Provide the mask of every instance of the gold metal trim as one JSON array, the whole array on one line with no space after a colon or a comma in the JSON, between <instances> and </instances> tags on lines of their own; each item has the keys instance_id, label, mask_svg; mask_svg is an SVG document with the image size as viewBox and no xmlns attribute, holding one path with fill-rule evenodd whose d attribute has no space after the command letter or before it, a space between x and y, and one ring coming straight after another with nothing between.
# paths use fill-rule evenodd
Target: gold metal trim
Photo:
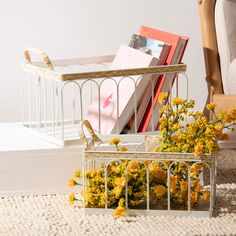
<instances>
[{"instance_id":1,"label":"gold metal trim","mask_svg":"<svg viewBox=\"0 0 236 236\"><path fill-rule=\"evenodd\" d=\"M173 65L163 66L159 66L140 68L127 69L119 70L96 71L92 72L87 72L68 74L63 74L53 71L49 70L49 69L36 66L31 64L25 63L23 63L22 68L23 70L32 72L45 77L55 78L64 81L81 79L85 79L102 78L107 77L128 76L146 74L159 74L178 73L182 73L186 72L187 67L186 64Z\"/></svg>"}]
</instances>

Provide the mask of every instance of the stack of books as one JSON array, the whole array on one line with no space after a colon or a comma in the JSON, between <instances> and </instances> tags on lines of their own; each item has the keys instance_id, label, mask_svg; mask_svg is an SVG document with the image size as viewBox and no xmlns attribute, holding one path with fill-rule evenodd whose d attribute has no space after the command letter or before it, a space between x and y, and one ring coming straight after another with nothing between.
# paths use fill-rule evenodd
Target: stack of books
<instances>
[{"instance_id":1,"label":"stack of books","mask_svg":"<svg viewBox=\"0 0 236 236\"><path fill-rule=\"evenodd\" d=\"M158 129L158 123L160 116L159 110L161 105L157 102L160 92L170 92L170 85L174 83L175 76L171 74L169 75L163 75L159 76L155 75L135 76L124 78L116 77L103 81L100 88L100 95L95 98L88 110L86 118L90 121L95 130L99 131L99 114L100 116L100 131L102 134L121 133L132 133L135 131L134 112L134 104L136 101L137 107L137 111L136 115L137 127L138 132L151 132L153 120L155 129ZM180 64L188 42L188 38L183 36L178 35L162 31L145 26L141 26L137 34L132 35L129 45L121 45L110 67L111 70L121 69L138 68L153 66L177 64ZM154 88L154 103L152 107L152 88ZM152 121L152 114L155 114L153 118ZM100 110L98 105L100 103Z\"/></svg>"}]
</instances>

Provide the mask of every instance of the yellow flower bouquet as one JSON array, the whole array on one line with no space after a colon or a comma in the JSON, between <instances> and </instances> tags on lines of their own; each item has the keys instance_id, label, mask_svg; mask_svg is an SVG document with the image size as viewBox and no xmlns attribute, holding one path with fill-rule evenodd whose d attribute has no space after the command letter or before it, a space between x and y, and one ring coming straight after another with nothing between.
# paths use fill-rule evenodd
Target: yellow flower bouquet
<instances>
[{"instance_id":1,"label":"yellow flower bouquet","mask_svg":"<svg viewBox=\"0 0 236 236\"><path fill-rule=\"evenodd\" d=\"M203 173L203 169L212 165L201 161L197 162L191 161L176 161L172 159L168 159L159 161L151 157L152 154L161 153L193 153L197 157L207 154L211 154L219 150L217 140L227 140L229 137L227 133L224 133L224 129L231 129L236 122L236 109L231 109L228 113L222 112L216 115L215 110L216 104L208 104L207 107L214 115L214 120L210 121L200 112L188 111L194 108L194 100L187 101L180 98L174 98L171 103L167 101L168 93L161 93L159 97L159 102L164 104L160 111L162 115L160 119L160 137L158 137L158 144L149 154L150 158L145 158L141 161L135 159L135 154L129 153L128 148L123 145L119 137L115 137L110 140L109 144L114 147L114 151L121 154L120 160L113 160L106 164L101 164L100 168L91 169L83 173L80 169L74 173L74 178L70 179L68 184L72 187L81 184L79 179L85 178L85 185L81 193L84 200L83 204L87 208L109 208L114 209L114 215L118 218L124 215L127 209L143 209L148 200L148 208L153 209L162 209L167 210L170 206L174 209L183 210L193 208L201 202L208 203L214 191L205 188L200 177ZM69 194L69 200L72 205L77 199L74 194ZM134 155L134 158L123 158L124 154ZM193 122L188 122L190 118Z\"/></svg>"},{"instance_id":2,"label":"yellow flower bouquet","mask_svg":"<svg viewBox=\"0 0 236 236\"><path fill-rule=\"evenodd\" d=\"M210 153L210 154L219 150L219 147L217 141L220 140L229 140L229 134L224 132L225 129L229 129L233 130L233 127L236 123L236 109L232 109L228 112L221 112L218 114L215 113L216 104L212 103L208 104L207 107L208 110L213 113L214 120L210 121L207 118L203 113L198 111L194 112L188 110L194 108L194 100L187 101L180 98L174 98L172 103L166 102L168 93L161 93L159 97L159 103L167 103L159 110L162 115L160 119L160 132L161 136L159 140L160 144L156 149L156 151L161 152L178 152L195 153L195 155L200 155L204 153ZM186 117L193 120L192 122L184 121Z\"/></svg>"}]
</instances>

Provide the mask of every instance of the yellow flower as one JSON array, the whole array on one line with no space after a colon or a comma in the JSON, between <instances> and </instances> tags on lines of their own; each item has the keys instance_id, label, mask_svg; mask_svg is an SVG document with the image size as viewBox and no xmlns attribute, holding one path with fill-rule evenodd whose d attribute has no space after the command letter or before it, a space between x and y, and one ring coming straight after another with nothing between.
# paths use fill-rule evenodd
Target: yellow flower
<instances>
[{"instance_id":1,"label":"yellow flower","mask_svg":"<svg viewBox=\"0 0 236 236\"><path fill-rule=\"evenodd\" d=\"M167 109L168 108L167 105L163 105L162 108L159 109L159 111L161 114L164 113ZM163 117L160 119L164 120L166 118Z\"/></svg>"},{"instance_id":2,"label":"yellow flower","mask_svg":"<svg viewBox=\"0 0 236 236\"><path fill-rule=\"evenodd\" d=\"M120 142L120 138L118 137L114 137L110 140L109 144L112 145L118 145Z\"/></svg>"},{"instance_id":3,"label":"yellow flower","mask_svg":"<svg viewBox=\"0 0 236 236\"><path fill-rule=\"evenodd\" d=\"M206 136L207 135L209 135L213 132L212 131L208 126L205 131Z\"/></svg>"},{"instance_id":4,"label":"yellow flower","mask_svg":"<svg viewBox=\"0 0 236 236\"><path fill-rule=\"evenodd\" d=\"M230 115L226 115L222 120L223 123L228 123L232 122L232 117Z\"/></svg>"},{"instance_id":5,"label":"yellow flower","mask_svg":"<svg viewBox=\"0 0 236 236\"><path fill-rule=\"evenodd\" d=\"M203 154L204 150L204 149L203 145L198 143L194 148L194 152L196 156L198 156L202 154Z\"/></svg>"},{"instance_id":6,"label":"yellow flower","mask_svg":"<svg viewBox=\"0 0 236 236\"><path fill-rule=\"evenodd\" d=\"M193 165L195 166L192 166L190 174L192 177L195 177L199 175L201 171L201 168L197 165ZM193 184L194 182L195 184L192 185L196 185L198 182L195 181L195 183L194 180L193 179Z\"/></svg>"},{"instance_id":7,"label":"yellow flower","mask_svg":"<svg viewBox=\"0 0 236 236\"><path fill-rule=\"evenodd\" d=\"M161 198L165 195L167 191L166 187L165 187L162 185L155 185L153 188L153 190L157 198Z\"/></svg>"},{"instance_id":8,"label":"yellow flower","mask_svg":"<svg viewBox=\"0 0 236 236\"><path fill-rule=\"evenodd\" d=\"M129 165L129 171L132 172L138 171L140 167L138 162L131 161Z\"/></svg>"},{"instance_id":9,"label":"yellow flower","mask_svg":"<svg viewBox=\"0 0 236 236\"><path fill-rule=\"evenodd\" d=\"M193 204L197 202L198 202L199 196L198 192L192 191L191 190L190 200L191 204Z\"/></svg>"},{"instance_id":10,"label":"yellow flower","mask_svg":"<svg viewBox=\"0 0 236 236\"><path fill-rule=\"evenodd\" d=\"M118 186L125 186L126 181L125 177L118 177L114 179L114 184Z\"/></svg>"},{"instance_id":11,"label":"yellow flower","mask_svg":"<svg viewBox=\"0 0 236 236\"><path fill-rule=\"evenodd\" d=\"M122 146L118 148L117 151L123 152L128 151L128 148L124 146Z\"/></svg>"},{"instance_id":12,"label":"yellow flower","mask_svg":"<svg viewBox=\"0 0 236 236\"><path fill-rule=\"evenodd\" d=\"M180 182L180 188L181 192L186 192L188 189L188 182L183 180Z\"/></svg>"},{"instance_id":13,"label":"yellow flower","mask_svg":"<svg viewBox=\"0 0 236 236\"><path fill-rule=\"evenodd\" d=\"M120 186L116 186L113 190L114 193L116 198L118 198L120 195L122 191L122 187Z\"/></svg>"},{"instance_id":14,"label":"yellow flower","mask_svg":"<svg viewBox=\"0 0 236 236\"><path fill-rule=\"evenodd\" d=\"M69 199L69 203L72 205L73 205L76 199L74 193L70 193L68 199Z\"/></svg>"},{"instance_id":15,"label":"yellow flower","mask_svg":"<svg viewBox=\"0 0 236 236\"><path fill-rule=\"evenodd\" d=\"M178 123L177 123L173 125L173 127L175 130L179 130L181 127L182 126Z\"/></svg>"},{"instance_id":16,"label":"yellow flower","mask_svg":"<svg viewBox=\"0 0 236 236\"><path fill-rule=\"evenodd\" d=\"M150 167L150 172L157 171L157 170L159 167L159 163L157 162L155 162L151 164Z\"/></svg>"},{"instance_id":17,"label":"yellow flower","mask_svg":"<svg viewBox=\"0 0 236 236\"><path fill-rule=\"evenodd\" d=\"M132 195L133 191L132 186L128 186L128 195Z\"/></svg>"},{"instance_id":18,"label":"yellow flower","mask_svg":"<svg viewBox=\"0 0 236 236\"><path fill-rule=\"evenodd\" d=\"M189 103L189 107L192 108L194 108L195 102L192 98Z\"/></svg>"},{"instance_id":19,"label":"yellow flower","mask_svg":"<svg viewBox=\"0 0 236 236\"><path fill-rule=\"evenodd\" d=\"M121 165L116 166L114 165L111 166L111 171L116 173L117 174L121 173L122 167L121 169Z\"/></svg>"},{"instance_id":20,"label":"yellow flower","mask_svg":"<svg viewBox=\"0 0 236 236\"><path fill-rule=\"evenodd\" d=\"M180 98L177 97L172 100L172 105L175 105L173 106L178 105L183 105L184 104L184 100Z\"/></svg>"},{"instance_id":21,"label":"yellow flower","mask_svg":"<svg viewBox=\"0 0 236 236\"><path fill-rule=\"evenodd\" d=\"M175 192L177 188L177 184L178 176L173 176L173 174L170 178L170 189L171 193L174 193Z\"/></svg>"},{"instance_id":22,"label":"yellow flower","mask_svg":"<svg viewBox=\"0 0 236 236\"><path fill-rule=\"evenodd\" d=\"M215 110L215 109L217 105L214 103L210 103L208 104L207 104L206 108L209 110L213 110L211 111Z\"/></svg>"},{"instance_id":23,"label":"yellow flower","mask_svg":"<svg viewBox=\"0 0 236 236\"><path fill-rule=\"evenodd\" d=\"M118 203L118 206L124 206L125 202L125 199L123 198L121 198Z\"/></svg>"},{"instance_id":24,"label":"yellow flower","mask_svg":"<svg viewBox=\"0 0 236 236\"><path fill-rule=\"evenodd\" d=\"M158 170L157 174L157 178L163 181L164 180L166 179L167 173L166 171L162 170Z\"/></svg>"},{"instance_id":25,"label":"yellow flower","mask_svg":"<svg viewBox=\"0 0 236 236\"><path fill-rule=\"evenodd\" d=\"M146 160L144 161L147 166L148 166L153 162L150 160Z\"/></svg>"},{"instance_id":26,"label":"yellow flower","mask_svg":"<svg viewBox=\"0 0 236 236\"><path fill-rule=\"evenodd\" d=\"M91 170L87 172L88 176L91 178L95 177L97 172L95 171L97 170Z\"/></svg>"},{"instance_id":27,"label":"yellow flower","mask_svg":"<svg viewBox=\"0 0 236 236\"><path fill-rule=\"evenodd\" d=\"M132 206L136 206L140 204L140 201L138 200L130 200L130 205Z\"/></svg>"},{"instance_id":28,"label":"yellow flower","mask_svg":"<svg viewBox=\"0 0 236 236\"><path fill-rule=\"evenodd\" d=\"M210 197L210 192L206 190L206 191L203 192L202 199L205 201L209 201Z\"/></svg>"},{"instance_id":29,"label":"yellow flower","mask_svg":"<svg viewBox=\"0 0 236 236\"><path fill-rule=\"evenodd\" d=\"M179 137L177 135L173 135L172 138L173 141L178 142L179 141Z\"/></svg>"},{"instance_id":30,"label":"yellow flower","mask_svg":"<svg viewBox=\"0 0 236 236\"><path fill-rule=\"evenodd\" d=\"M115 209L114 214L114 216L117 218L119 218L125 215L125 211L126 211L125 207L121 206L119 206Z\"/></svg>"},{"instance_id":31,"label":"yellow flower","mask_svg":"<svg viewBox=\"0 0 236 236\"><path fill-rule=\"evenodd\" d=\"M74 187L77 183L76 182L72 177L70 180L69 178L68 184L70 187Z\"/></svg>"},{"instance_id":32,"label":"yellow flower","mask_svg":"<svg viewBox=\"0 0 236 236\"><path fill-rule=\"evenodd\" d=\"M191 181L193 186L195 186L199 184L200 179L195 179ZM192 175L191 174L191 176L192 176Z\"/></svg>"},{"instance_id":33,"label":"yellow flower","mask_svg":"<svg viewBox=\"0 0 236 236\"><path fill-rule=\"evenodd\" d=\"M78 170L74 172L74 178L80 178L78 179L82 178L82 171L80 170Z\"/></svg>"},{"instance_id":34,"label":"yellow flower","mask_svg":"<svg viewBox=\"0 0 236 236\"><path fill-rule=\"evenodd\" d=\"M162 104L164 100L168 97L168 93L167 92L163 92L159 94L158 98L158 102L161 104Z\"/></svg>"},{"instance_id":35,"label":"yellow flower","mask_svg":"<svg viewBox=\"0 0 236 236\"><path fill-rule=\"evenodd\" d=\"M223 128L221 124L216 124L218 125L214 125L216 126L214 127L216 132L218 133L216 134L220 134L221 133Z\"/></svg>"},{"instance_id":36,"label":"yellow flower","mask_svg":"<svg viewBox=\"0 0 236 236\"><path fill-rule=\"evenodd\" d=\"M197 192L200 192L201 191L203 187L201 185L197 185L195 188L196 193Z\"/></svg>"},{"instance_id":37,"label":"yellow flower","mask_svg":"<svg viewBox=\"0 0 236 236\"><path fill-rule=\"evenodd\" d=\"M233 118L231 119L236 119L236 109L230 109L229 111L229 115Z\"/></svg>"},{"instance_id":38,"label":"yellow flower","mask_svg":"<svg viewBox=\"0 0 236 236\"><path fill-rule=\"evenodd\" d=\"M229 140L229 134L225 133L224 133L220 136L220 140L225 141Z\"/></svg>"}]
</instances>

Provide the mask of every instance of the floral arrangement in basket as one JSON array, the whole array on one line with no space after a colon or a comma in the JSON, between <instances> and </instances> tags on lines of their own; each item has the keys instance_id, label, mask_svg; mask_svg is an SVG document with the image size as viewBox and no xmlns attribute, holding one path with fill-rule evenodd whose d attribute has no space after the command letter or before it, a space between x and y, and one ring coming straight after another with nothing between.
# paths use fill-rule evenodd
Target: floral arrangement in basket
<instances>
[{"instance_id":1,"label":"floral arrangement in basket","mask_svg":"<svg viewBox=\"0 0 236 236\"><path fill-rule=\"evenodd\" d=\"M217 140L229 140L229 135L223 131L229 129L233 130L233 127L236 123L236 109L232 109L228 112L215 113L216 104L211 103L207 105L207 109L213 113L214 120L209 121L200 111L188 111L194 108L195 103L194 100L187 101L177 97L173 99L171 103L167 101L168 93L160 93L158 101L164 106L159 110L162 115L160 119L160 137L157 137L159 145L155 147L153 151L160 152L170 152L193 153L197 156L208 153L210 154L219 150ZM146 169L145 165L149 167L149 184L150 200L153 204L158 203L164 206L167 198L168 185L167 180L167 169L171 162L167 160L160 163L147 160L143 163L124 159L121 163L113 162L109 165L107 171L108 175L107 177L108 195L107 204L108 208L115 208L114 215L118 218L126 214L125 203L126 169L128 166L128 206L134 208L140 206L143 202L147 195L146 190ZM105 180L104 165L99 169L91 170L86 173L87 185L84 192L81 193L85 200L85 206L89 208L104 208L105 204ZM170 197L171 203L179 209L186 209L188 202L188 176L187 178L188 168L182 163L172 163L170 181ZM192 207L202 201L209 201L210 194L209 190L203 188L200 181L200 175L204 168L204 164L195 164L190 173L191 189L190 203ZM114 145L116 152L129 151L126 147L122 146L120 138L116 137L110 141L110 145ZM73 187L80 184L78 179L82 178L83 174L81 170L77 170L74 174L74 178L69 180L69 186ZM69 196L69 202L72 204L78 200L72 192ZM185 122L186 114L193 122Z\"/></svg>"}]
</instances>

